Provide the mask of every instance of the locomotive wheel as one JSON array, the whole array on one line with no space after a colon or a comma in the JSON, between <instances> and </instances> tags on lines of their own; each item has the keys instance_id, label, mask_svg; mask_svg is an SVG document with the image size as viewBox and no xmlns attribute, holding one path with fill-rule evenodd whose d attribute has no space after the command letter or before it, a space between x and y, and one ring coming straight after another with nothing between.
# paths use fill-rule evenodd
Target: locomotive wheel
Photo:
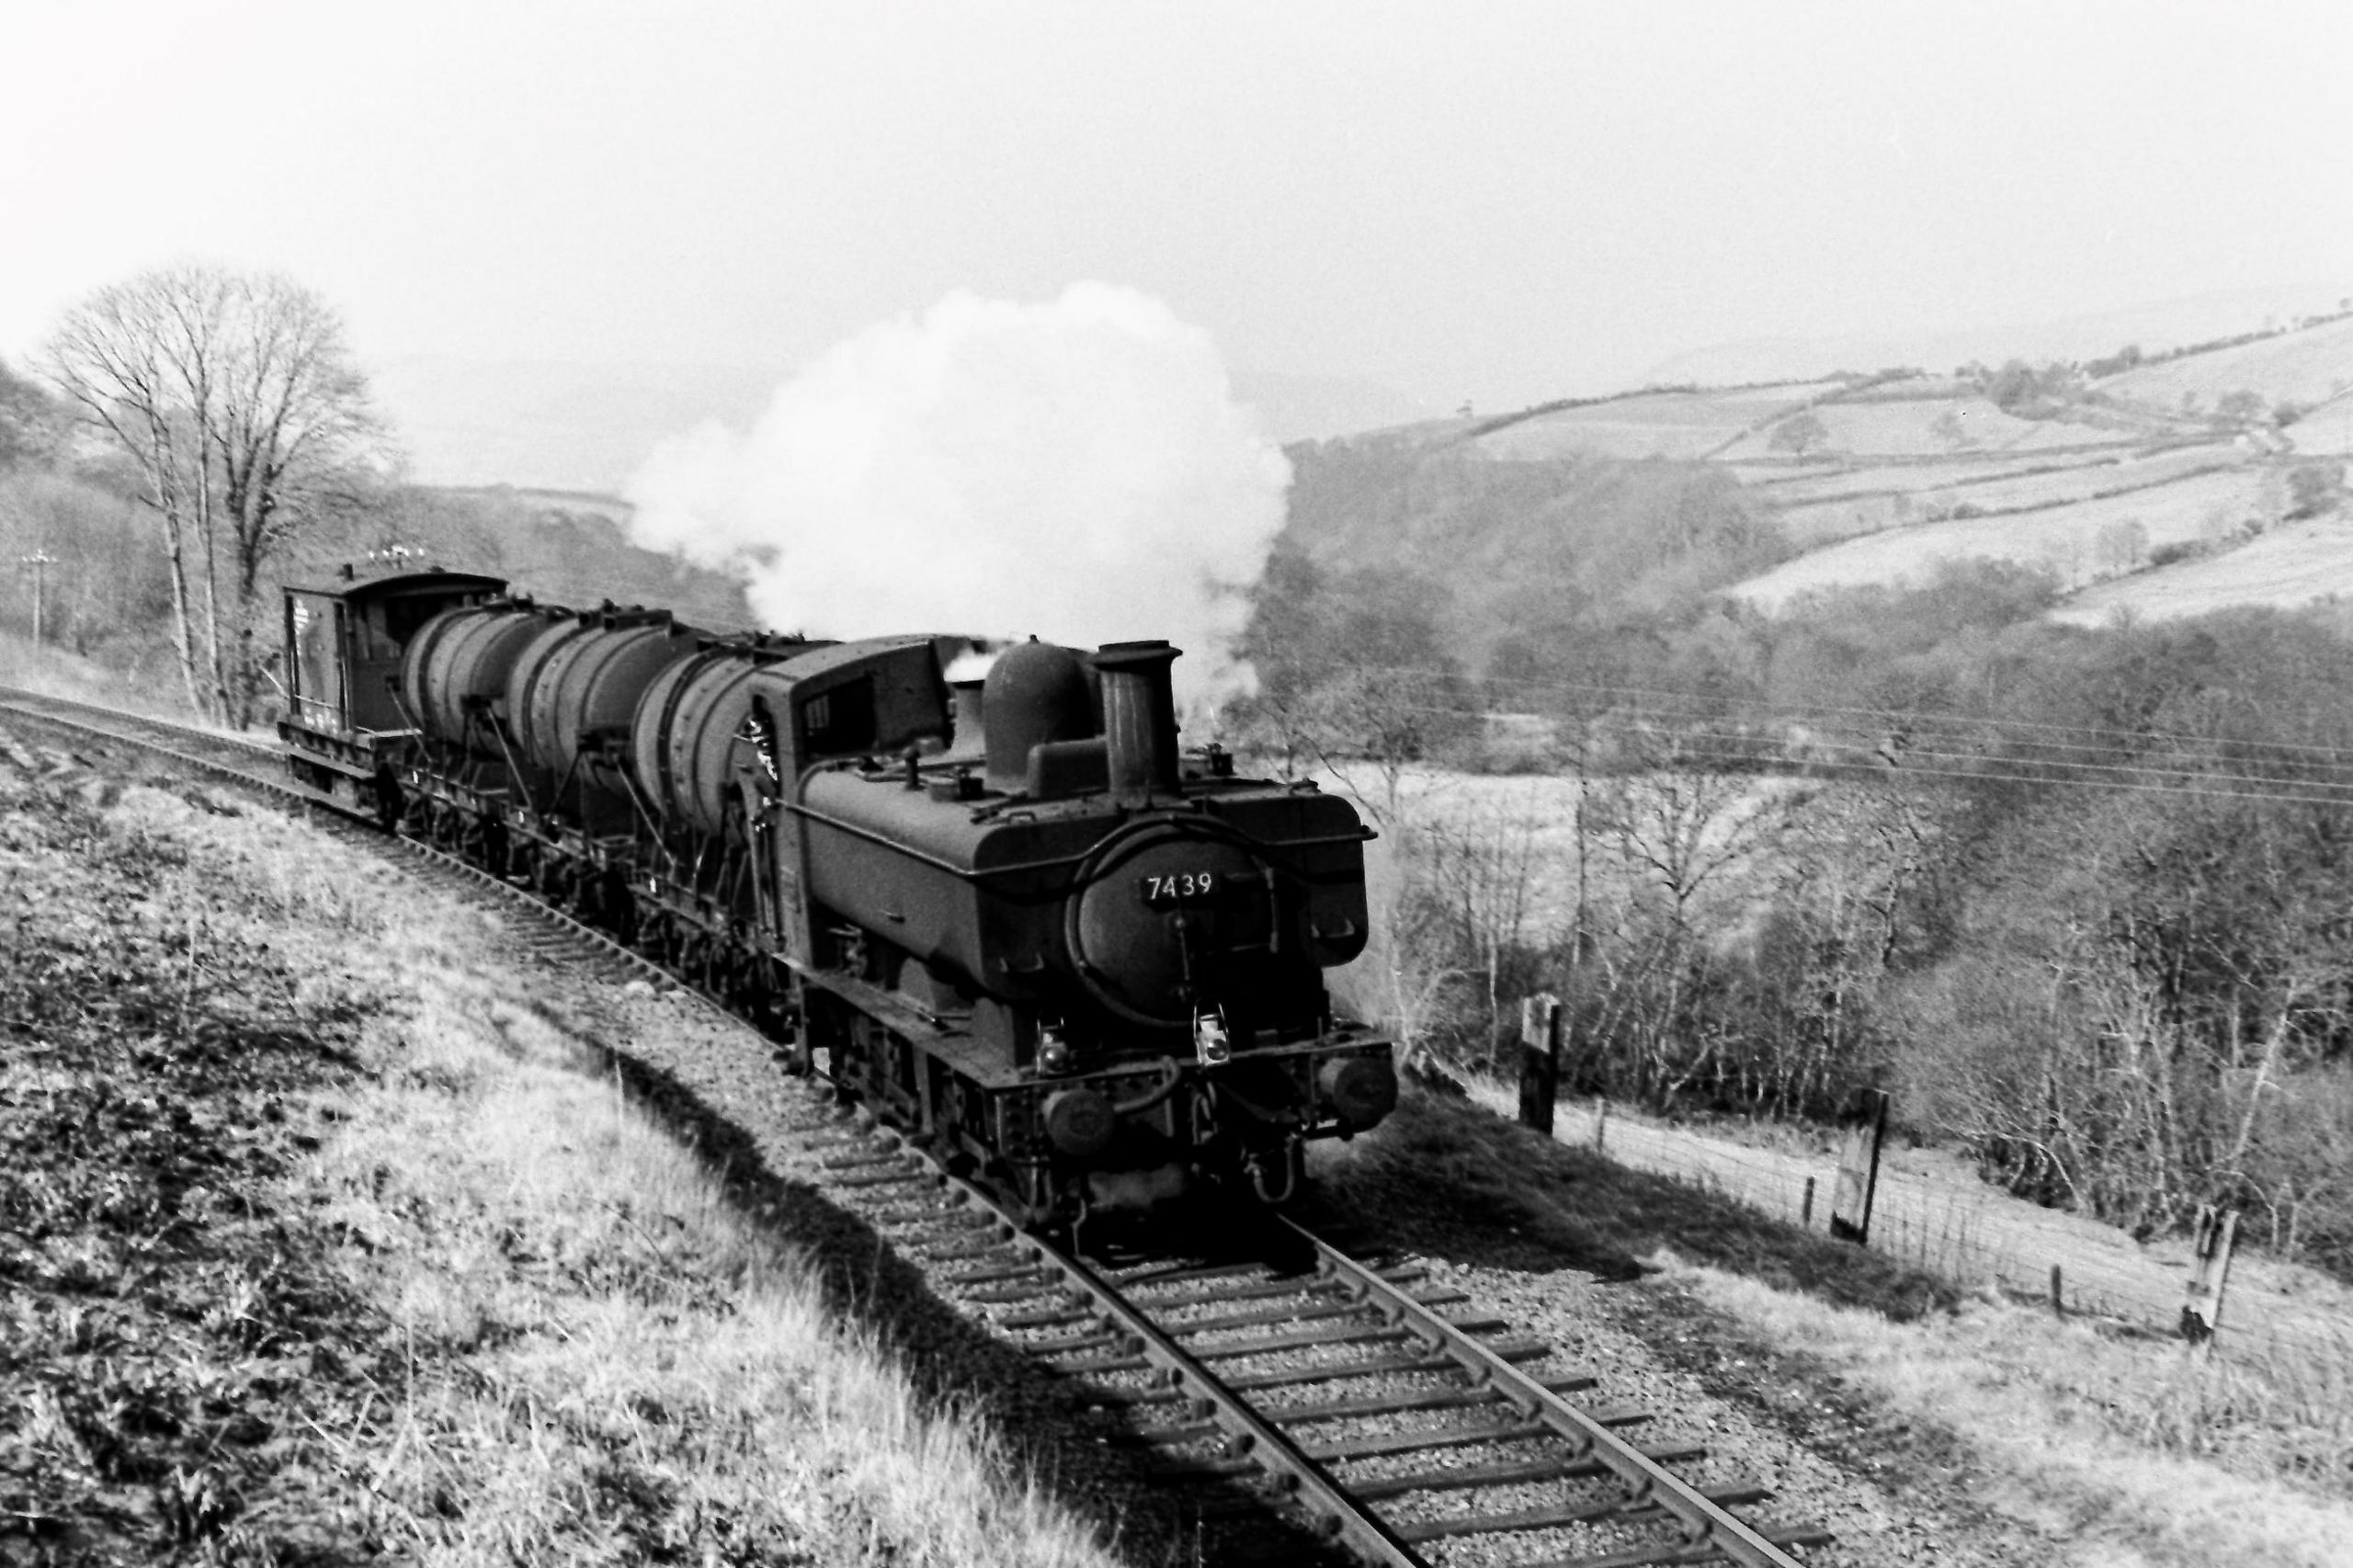
<instances>
[{"instance_id":1,"label":"locomotive wheel","mask_svg":"<svg viewBox=\"0 0 2353 1568\"><path fill-rule=\"evenodd\" d=\"M605 926L607 909L606 892L603 875L585 867L574 880L574 913L586 924L600 926Z\"/></svg>"}]
</instances>

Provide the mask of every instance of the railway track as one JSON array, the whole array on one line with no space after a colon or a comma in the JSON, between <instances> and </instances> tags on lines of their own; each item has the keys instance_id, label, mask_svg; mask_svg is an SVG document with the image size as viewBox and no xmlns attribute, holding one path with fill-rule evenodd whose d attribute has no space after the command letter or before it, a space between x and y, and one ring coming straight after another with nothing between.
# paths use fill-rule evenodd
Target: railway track
<instances>
[{"instance_id":1,"label":"railway track","mask_svg":"<svg viewBox=\"0 0 2353 1568\"><path fill-rule=\"evenodd\" d=\"M1089 1255L1022 1232L991 1199L888 1130L844 1131L817 1167L829 1197L858 1214L964 1311L1053 1372L1157 1483L1195 1493L1199 1517L1272 1510L1362 1562L1394 1565L1469 1562L1571 1568L1726 1562L1793 1568L1792 1551L1830 1539L1816 1528L1744 1517L1769 1492L1739 1477L1709 1476L1699 1445L1640 1439L1654 1413L1593 1403L1603 1369L1576 1367L1439 1285L1412 1260L1358 1256L1291 1221L1272 1216L1209 1239L1160 1236L1148 1253L1099 1245ZM0 714L163 756L219 781L342 813L329 799L280 775L275 746L0 687ZM396 841L431 876L494 895L537 924L529 948L554 961L597 961L679 985L645 958L497 878L425 845ZM381 846L381 835L353 825L347 831Z\"/></svg>"}]
</instances>

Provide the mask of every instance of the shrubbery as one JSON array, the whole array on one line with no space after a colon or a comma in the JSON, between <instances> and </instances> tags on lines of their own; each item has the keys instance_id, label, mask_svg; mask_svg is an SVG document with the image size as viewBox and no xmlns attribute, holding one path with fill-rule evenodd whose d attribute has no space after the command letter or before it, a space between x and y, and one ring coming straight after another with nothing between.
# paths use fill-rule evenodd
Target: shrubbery
<instances>
[{"instance_id":1,"label":"shrubbery","mask_svg":"<svg viewBox=\"0 0 2353 1568\"><path fill-rule=\"evenodd\" d=\"M1379 1005L1424 1052L1507 1071L1515 1058L1518 998L1552 989L1570 1008L1565 1085L1676 1110L1825 1116L1865 1084L1889 1087L1915 1132L1956 1140L2012 1189L2150 1232L2176 1227L2203 1201L2241 1207L2256 1233L2353 1273L2353 924L2341 890L2353 871L2353 643L2319 618L2249 611L2153 626L2076 629L2044 619L2059 591L2050 574L2002 562L1947 562L1918 586L1848 588L1797 598L1776 616L1710 600L1715 572L1774 550L1770 533L1668 472L1592 464L1578 492L1680 498L1643 527L1530 528L1503 520L1512 505L1542 510L1561 476L1452 470L1438 483L1394 449L1379 457L1417 499L1381 524L1407 540L1405 576L1324 573L1297 554L1261 589L1256 653L1279 655L1275 690L1314 690L1352 623L1385 667L1452 682L1482 645L1460 629L1468 601L1490 619L1480 707L1512 712L1507 744L1580 778L1572 806L1548 818L1402 801L1392 770L1380 802L1398 865L1383 900ZM1465 556L1508 539L1523 570L1450 600L1431 595L1438 541ZM1458 756L1475 735L1467 721L1404 758ZM1396 692L1408 708L1468 713L1451 684L1442 703ZM1335 534L1371 539L1321 512Z\"/></svg>"}]
</instances>

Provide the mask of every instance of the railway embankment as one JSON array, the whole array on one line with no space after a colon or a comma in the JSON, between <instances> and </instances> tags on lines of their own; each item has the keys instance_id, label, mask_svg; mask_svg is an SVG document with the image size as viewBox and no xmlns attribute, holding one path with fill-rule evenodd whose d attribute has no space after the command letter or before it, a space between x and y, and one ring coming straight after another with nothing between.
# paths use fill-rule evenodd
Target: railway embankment
<instances>
[{"instance_id":1,"label":"railway embankment","mask_svg":"<svg viewBox=\"0 0 2353 1568\"><path fill-rule=\"evenodd\" d=\"M1446 1277L1537 1333L1574 1347L1590 1335L1643 1346L1645 1360L1620 1362L1620 1392L1683 1411L1706 1410L1711 1441L1742 1423L1773 1430L1850 1480L1818 1516L1859 1562L2125 1564L2192 1568L2242 1562L2342 1565L2353 1539L2353 1398L2345 1358L2290 1358L2252 1345L2231 1349L2227 1309L2220 1354L2198 1358L2172 1335L2082 1309L2063 1317L2036 1299L1945 1277L1915 1259L1838 1242L1745 1199L1701 1168L1646 1163L1643 1127L1613 1115L1601 1153L1589 1138L1549 1142L1476 1103L1414 1095L1379 1132L1335 1153L1318 1172L1334 1199L1382 1215L1408 1247L1446 1262ZM1756 1153L1682 1134L1726 1157ZM1792 1492L1802 1462L1778 1477Z\"/></svg>"},{"instance_id":2,"label":"railway embankment","mask_svg":"<svg viewBox=\"0 0 2353 1568\"><path fill-rule=\"evenodd\" d=\"M557 1015L515 993L516 951L480 913L424 899L380 862L336 860L331 840L201 788L123 788L119 765L0 739L0 1562L659 1560L1103 1563L1102 1528L1045 1497L985 1421L943 1408L864 1318L842 1312L827 1244L736 1201Z\"/></svg>"}]
</instances>

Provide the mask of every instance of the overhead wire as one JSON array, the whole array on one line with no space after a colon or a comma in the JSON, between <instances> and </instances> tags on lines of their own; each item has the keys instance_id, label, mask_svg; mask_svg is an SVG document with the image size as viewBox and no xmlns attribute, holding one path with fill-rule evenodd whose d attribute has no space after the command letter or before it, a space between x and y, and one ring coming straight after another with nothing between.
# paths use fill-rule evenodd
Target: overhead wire
<instances>
[{"instance_id":1,"label":"overhead wire","mask_svg":"<svg viewBox=\"0 0 2353 1568\"><path fill-rule=\"evenodd\" d=\"M1749 726L1722 702L1701 694L1586 683L1529 683L1540 690L1670 700L1680 708L1597 714L1576 722L1590 737L1699 742L1707 747L1690 759L1718 765L1848 771L1868 769L1927 778L2073 786L2322 806L2353 805L2353 749L2302 743L2094 728L2080 731L2040 722L1833 706L1765 711ZM1850 748L1857 756L1795 755L1768 733L1772 726L1798 723L1816 716L1843 715L1903 721L1901 733L1816 736L1815 746ZM2150 749L2188 751L2191 755L2148 761L2075 737L2110 735ZM1459 718L1467 711L1459 705L1392 699L1383 704L1392 711ZM2345 778L2251 770L2250 765L2324 767L2343 758ZM1412 678L1444 678L1448 672L1411 665L1362 665L1364 672ZM1664 736L1643 722L1653 716L1675 725ZM2016 730L2046 731L2064 738L2014 733ZM2200 765L2200 754L2215 758L2215 765Z\"/></svg>"},{"instance_id":2,"label":"overhead wire","mask_svg":"<svg viewBox=\"0 0 2353 1568\"><path fill-rule=\"evenodd\" d=\"M1830 715L1851 715L1904 724L1998 725L2012 731L2045 731L2064 736L2109 736L2152 744L2238 744L2321 754L2353 764L2353 745L2200 735L2168 730L2131 730L1944 711L1833 704L1786 704L1768 709L1770 718L1784 719ZM1586 693L1616 702L1655 700L1664 706L1679 705L1683 709L1762 706L1754 699L1646 687L1511 676L1455 677L1469 685L1504 685L1549 693ZM1447 679L1453 673L1423 665L1358 665L1349 667L1370 674L1437 679Z\"/></svg>"},{"instance_id":3,"label":"overhead wire","mask_svg":"<svg viewBox=\"0 0 2353 1568\"><path fill-rule=\"evenodd\" d=\"M2025 766L2006 766L1981 753L1943 751L1912 745L1877 764L1873 753L1850 757L1790 756L1781 750L1759 744L1756 735L1701 728L1678 729L1665 738L1631 723L1587 725L1602 738L1693 740L1714 744L1687 755L1687 760L1722 767L1771 767L1843 775L1871 773L1886 777L2082 787L2200 798L2353 808L2353 782L2293 778L2206 769L2167 768L2118 760L2078 762L2055 759L2019 759ZM1390 704L1396 710L1458 717L1461 710L1434 704ZM2133 778L2096 778L2097 773L2123 773ZM2055 775L2050 769L2075 770Z\"/></svg>"}]
</instances>

